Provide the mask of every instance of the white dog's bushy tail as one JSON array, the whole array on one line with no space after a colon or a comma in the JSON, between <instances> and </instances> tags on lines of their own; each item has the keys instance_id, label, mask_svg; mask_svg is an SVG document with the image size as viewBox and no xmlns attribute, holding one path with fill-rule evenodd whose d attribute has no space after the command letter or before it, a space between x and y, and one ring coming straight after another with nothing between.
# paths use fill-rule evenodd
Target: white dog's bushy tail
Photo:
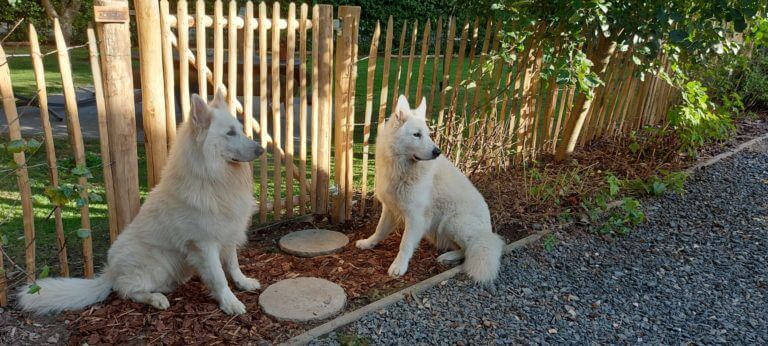
<instances>
[{"instance_id":1,"label":"white dog's bushy tail","mask_svg":"<svg viewBox=\"0 0 768 346\"><path fill-rule=\"evenodd\" d=\"M29 294L29 284L22 287L17 294L19 306L24 310L40 314L45 314L58 313L64 310L75 310L84 308L88 306L104 300L108 297L112 289L113 282L108 275L101 275L94 279L66 278L49 278L37 280L35 284L40 287L38 292Z\"/></svg>"},{"instance_id":2,"label":"white dog's bushy tail","mask_svg":"<svg viewBox=\"0 0 768 346\"><path fill-rule=\"evenodd\" d=\"M500 266L500 261L504 245L504 242L501 237L494 233L482 233L473 235L472 241L468 242L465 253L464 270L474 281L483 284L489 284L497 278Z\"/></svg>"}]
</instances>

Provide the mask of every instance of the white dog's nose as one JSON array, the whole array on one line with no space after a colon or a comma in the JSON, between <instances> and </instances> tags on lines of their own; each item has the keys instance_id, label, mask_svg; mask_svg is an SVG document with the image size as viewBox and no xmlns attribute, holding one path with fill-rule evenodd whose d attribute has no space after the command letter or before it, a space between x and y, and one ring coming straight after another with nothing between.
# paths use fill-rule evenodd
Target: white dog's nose
<instances>
[{"instance_id":1,"label":"white dog's nose","mask_svg":"<svg viewBox=\"0 0 768 346\"><path fill-rule=\"evenodd\" d=\"M441 153L441 151L438 147L434 147L432 151L432 156L433 158L437 158Z\"/></svg>"},{"instance_id":2,"label":"white dog's nose","mask_svg":"<svg viewBox=\"0 0 768 346\"><path fill-rule=\"evenodd\" d=\"M261 156L265 151L265 149L261 147L261 146L257 144L255 149L254 151L257 158Z\"/></svg>"}]
</instances>

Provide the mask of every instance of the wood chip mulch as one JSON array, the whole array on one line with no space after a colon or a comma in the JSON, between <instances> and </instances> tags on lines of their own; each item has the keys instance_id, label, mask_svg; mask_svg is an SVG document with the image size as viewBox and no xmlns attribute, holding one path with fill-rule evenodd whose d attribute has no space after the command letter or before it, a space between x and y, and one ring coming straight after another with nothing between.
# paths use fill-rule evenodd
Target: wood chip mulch
<instances>
[{"instance_id":1,"label":"wood chip mulch","mask_svg":"<svg viewBox=\"0 0 768 346\"><path fill-rule=\"evenodd\" d=\"M248 247L240 251L239 256L242 270L247 275L258 279L264 288L283 279L311 276L327 279L342 286L348 295L347 311L381 298L390 293L442 272L449 268L436 263L437 250L423 241L410 263L408 273L399 279L387 276L387 270L397 253L400 237L393 235L372 250L363 251L356 248L354 242L371 234L375 228L378 214L356 220L341 227L312 223L291 223L273 228L257 231ZM171 345L190 344L268 344L283 341L322 322L303 324L278 321L262 314L258 302L259 292L241 292L234 290L235 294L247 307L247 314L234 317L223 314L205 286L198 279L194 279L167 296L172 305L166 311L158 311L148 306L117 298L114 294L105 303L80 312L65 313L61 318L70 326L70 344L167 344ZM349 235L351 241L342 252L332 255L310 258L299 258L279 252L275 244L282 234L310 227L322 227L339 230Z\"/></svg>"}]
</instances>

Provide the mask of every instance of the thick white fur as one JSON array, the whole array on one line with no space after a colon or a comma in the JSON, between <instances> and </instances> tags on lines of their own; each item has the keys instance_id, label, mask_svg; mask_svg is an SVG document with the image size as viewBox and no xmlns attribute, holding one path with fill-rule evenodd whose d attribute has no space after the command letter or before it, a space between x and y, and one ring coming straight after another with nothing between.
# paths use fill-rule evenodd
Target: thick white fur
<instances>
[{"instance_id":1,"label":"thick white fur","mask_svg":"<svg viewBox=\"0 0 768 346\"><path fill-rule=\"evenodd\" d=\"M228 287L227 274L238 289L249 291L260 289L259 281L244 276L239 267L236 248L246 242L246 231L255 202L251 193L251 176L247 161L253 160L263 152L263 148L243 135L242 126L226 109L223 97L223 89L219 89L210 105L194 94L192 118L181 126L172 149L160 183L152 191L136 217L111 246L108 253L108 264L101 275L94 279L53 278L38 280L39 294L27 294L28 287L22 287L18 294L19 304L24 310L40 313L55 313L65 310L80 309L105 299L113 290L123 297L161 309L169 308L169 301L163 293L168 293L197 273L227 314L240 314L246 312L245 308Z\"/></svg>"},{"instance_id":2,"label":"thick white fur","mask_svg":"<svg viewBox=\"0 0 768 346\"><path fill-rule=\"evenodd\" d=\"M388 270L391 276L400 276L406 273L409 261L420 241L424 237L439 249L452 250L437 257L440 262L454 262L466 257L463 267L466 273L475 281L486 285L497 278L504 241L492 229L489 210L482 196L467 178L449 161L440 154L430 137L425 118L426 103L424 99L416 110L412 110L404 96L400 96L394 113L381 128L377 136L376 155L376 195L383 205L382 214L375 233L368 238L357 242L357 248L370 249L388 236L401 221L405 226L398 254Z\"/></svg>"}]
</instances>

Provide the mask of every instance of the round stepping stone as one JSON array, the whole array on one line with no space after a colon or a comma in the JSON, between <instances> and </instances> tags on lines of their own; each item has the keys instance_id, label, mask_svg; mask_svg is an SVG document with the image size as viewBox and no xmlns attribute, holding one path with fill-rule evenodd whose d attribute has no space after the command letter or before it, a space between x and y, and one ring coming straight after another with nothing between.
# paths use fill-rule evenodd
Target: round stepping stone
<instances>
[{"instance_id":1,"label":"round stepping stone","mask_svg":"<svg viewBox=\"0 0 768 346\"><path fill-rule=\"evenodd\" d=\"M332 231L321 229L309 229L290 233L282 237L279 241L279 245L282 250L293 255L303 257L312 257L331 254L339 251L345 247L349 241L347 236L339 232Z\"/></svg>"},{"instance_id":2,"label":"round stepping stone","mask_svg":"<svg viewBox=\"0 0 768 346\"><path fill-rule=\"evenodd\" d=\"M342 310L346 303L346 295L344 291L339 285L324 279L307 277L282 280L267 287L259 297L259 303L264 313L277 319L285 321L302 322L321 320L334 316Z\"/></svg>"}]
</instances>

